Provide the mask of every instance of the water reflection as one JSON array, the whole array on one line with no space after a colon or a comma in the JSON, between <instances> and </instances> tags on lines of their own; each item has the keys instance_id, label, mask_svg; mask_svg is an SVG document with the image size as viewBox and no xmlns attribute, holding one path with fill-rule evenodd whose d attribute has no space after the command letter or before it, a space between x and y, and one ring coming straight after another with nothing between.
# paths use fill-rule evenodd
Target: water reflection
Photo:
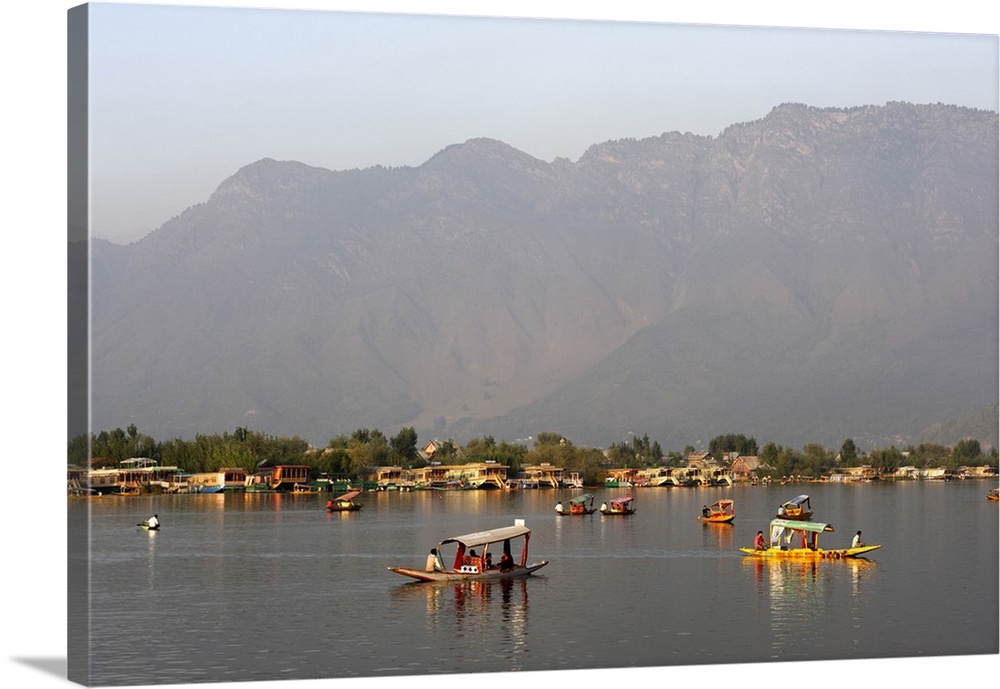
<instances>
[{"instance_id":1,"label":"water reflection","mask_svg":"<svg viewBox=\"0 0 1000 689\"><path fill-rule=\"evenodd\" d=\"M139 529L147 536L146 551L146 572L147 576L146 581L148 591L153 591L155 588L155 566L156 546L159 530Z\"/></svg>"},{"instance_id":2,"label":"water reflection","mask_svg":"<svg viewBox=\"0 0 1000 689\"><path fill-rule=\"evenodd\" d=\"M703 545L721 551L732 551L737 549L734 539L734 529L732 523L722 523L702 522Z\"/></svg>"},{"instance_id":3,"label":"water reflection","mask_svg":"<svg viewBox=\"0 0 1000 689\"><path fill-rule=\"evenodd\" d=\"M874 569L877 563L861 558L833 561L769 560L761 558L743 558L744 567L753 571L756 592L767 600L762 609L766 609L772 633L771 648L773 659L787 657L790 647L817 643L823 633L820 621L829 618L835 606L849 611L853 630L852 645L856 648L861 646L860 634L865 610L862 595L866 578ZM850 594L844 597L842 590L849 584Z\"/></svg>"},{"instance_id":4,"label":"water reflection","mask_svg":"<svg viewBox=\"0 0 1000 689\"><path fill-rule=\"evenodd\" d=\"M423 599L426 613L426 629L429 634L445 633L449 638L463 638L494 639L488 646L490 650L480 652L500 654L509 664L507 670L526 669L522 658L528 649L528 578L488 581L446 582L436 583L430 582L403 584L393 591L393 598L402 602Z\"/></svg>"}]
</instances>

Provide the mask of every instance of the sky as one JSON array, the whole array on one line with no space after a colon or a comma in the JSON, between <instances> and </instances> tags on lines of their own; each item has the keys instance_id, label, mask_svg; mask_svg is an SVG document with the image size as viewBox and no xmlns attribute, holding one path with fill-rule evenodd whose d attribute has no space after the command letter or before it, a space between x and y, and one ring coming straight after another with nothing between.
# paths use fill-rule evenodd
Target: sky
<instances>
[{"instance_id":1,"label":"sky","mask_svg":"<svg viewBox=\"0 0 1000 689\"><path fill-rule=\"evenodd\" d=\"M4 251L0 251L4 325L0 354L6 364L4 418L7 440L4 459L17 470L31 466L30 482L7 492L0 505L7 556L4 582L13 594L5 603L0 674L10 686L66 687L66 499L60 487L65 475L66 329L66 11L79 2L34 0L9 4L0 23L0 86L3 96L0 124L4 144L0 180L4 204ZM841 28L870 31L941 32L997 36L1000 32L997 3L969 0L938 2L843 0L836 2L714 0L686 3L570 0L414 0L211 1L212 5L437 13L537 17L569 17L615 21L661 21L723 25ZM382 138L396 140L425 140L426 150L406 153L414 160L336 159L332 153L303 154L320 148L316 141L280 150L260 136L258 149L230 149L229 141L242 141L251 106L262 108L264 99L253 97L237 118L215 126L209 139L174 141L177 172L155 178L148 170L168 167L169 154L146 148L179 123L145 121L122 112L129 126L119 132L138 131L148 143L120 140L103 157L134 162L133 171L154 194L142 194L120 177L118 184L129 191L114 203L130 208L129 194L143 199L136 207L149 207L148 219L137 215L122 227L156 227L188 206L205 200L216 184L240 167L261 157L290 158L332 169L378 164L416 164L448 143L470 136L494 136L544 160L556 155L574 158L589 144L612 138L652 136L666 130L699 131L698 119L691 123L665 111L632 124L622 120L635 107L618 107L615 121L547 149L510 129L445 132L441 143L430 138L434 118L415 124L413 107L399 106L404 123L399 131L381 126ZM984 656L781 664L790 676L805 677L813 689L841 687L846 675L873 684L892 686L919 681L936 686L951 685L956 677L986 681L998 674L1000 655ZM979 82L971 66L956 72L947 54L904 77L882 74L881 90L864 77L878 71L852 51L840 51L812 71L811 83L829 94L844 93L855 81L877 92L857 97L876 102L895 98L946 102L959 96L896 94L908 82L939 83L941 89L960 89ZM718 675L701 668L674 667L667 670L589 671L574 678L586 685L628 681L640 689L664 684L693 688ZM789 87L719 121L762 118L776 101L809 101ZM776 674L733 665L722 676L749 688L773 686ZM237 689L329 687L331 682L320 681L224 683L211 686ZM560 118L556 112L547 135L554 142L580 120L607 122L587 111ZM569 681L567 674L521 673L518 683L529 689ZM803 55L789 55L772 61L771 75L790 80ZM335 685L349 689L386 689L394 680L341 680ZM684 105L701 94L667 92L657 103ZM209 65L188 62L188 89L196 85ZM733 87L750 100L761 86L747 76ZM756 51L730 52L730 66L760 60ZM180 194L178 178L197 179L204 169L206 182ZM983 75L984 88L993 88L993 104L971 104L996 110L997 76ZM210 111L228 95L224 83L217 94L198 108ZM210 165L207 152L234 150L232 159ZM603 40L590 48L608 60L619 59ZM849 57L855 73L839 78L836 66ZM677 71L682 73L703 63L681 56ZM191 117L207 113L170 110L191 129ZM150 59L141 45L121 61ZM140 113L143 103L118 101L118 108ZM707 120L711 113L702 109L709 135L725 126ZM158 197L177 199L160 209L151 206ZM305 123L281 127L287 137ZM505 45L504 52L512 59L522 51ZM624 97L617 91L591 105ZM417 689L431 685L420 678L411 678ZM828 99L812 105L841 105ZM497 83L490 72L480 81ZM160 0L159 5L176 6L181 3ZM921 61L919 53L902 61ZM636 78L650 70L645 63ZM454 111L445 120L459 119Z\"/></svg>"},{"instance_id":2,"label":"sky","mask_svg":"<svg viewBox=\"0 0 1000 689\"><path fill-rule=\"evenodd\" d=\"M670 130L715 137L731 124L761 119L775 106L790 101L821 107L843 107L899 101L954 104L997 111L997 36L904 31L712 25L635 19L459 16L446 8L436 14L282 9L158 5L131 5L92 3L89 55L92 235L121 243L135 241L190 206L207 200L217 186L240 168L266 156L337 170L375 166L418 166L446 146L479 136L499 139L541 160L578 159L590 145L612 139L654 137Z\"/></svg>"}]
</instances>

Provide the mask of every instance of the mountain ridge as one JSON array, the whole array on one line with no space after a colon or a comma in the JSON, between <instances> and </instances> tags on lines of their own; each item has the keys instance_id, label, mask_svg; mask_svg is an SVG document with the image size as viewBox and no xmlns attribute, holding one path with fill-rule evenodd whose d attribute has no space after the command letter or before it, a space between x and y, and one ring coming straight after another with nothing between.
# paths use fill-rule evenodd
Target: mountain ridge
<instances>
[{"instance_id":1,"label":"mountain ridge","mask_svg":"<svg viewBox=\"0 0 1000 689\"><path fill-rule=\"evenodd\" d=\"M577 160L541 161L500 141L480 137L446 147L419 166L338 171L265 158L243 167L220 184L212 195L127 248L93 242L94 427L118 427L137 415L144 433L189 436L253 423L266 432L297 434L317 444L360 427L416 427L421 435L522 437L555 430L578 442L607 446L634 430L681 447L709 433L744 432L785 442L840 442L848 436L907 436L995 403L997 372L997 114L949 106L894 104L841 109L782 104L759 121L731 125L716 137L670 133L594 144ZM932 390L937 404L914 396L913 389Z\"/></svg>"}]
</instances>

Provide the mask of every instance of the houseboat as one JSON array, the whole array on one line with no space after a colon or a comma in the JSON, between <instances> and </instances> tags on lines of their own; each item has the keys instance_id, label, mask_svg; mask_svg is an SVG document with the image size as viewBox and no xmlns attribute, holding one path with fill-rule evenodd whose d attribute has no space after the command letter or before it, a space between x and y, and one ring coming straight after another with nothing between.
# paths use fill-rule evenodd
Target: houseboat
<instances>
[{"instance_id":1,"label":"houseboat","mask_svg":"<svg viewBox=\"0 0 1000 689\"><path fill-rule=\"evenodd\" d=\"M563 475L564 469L561 467L555 467L548 463L540 463L542 464L523 467L517 479L522 480L526 482L533 483L535 487L542 488L559 488L563 480Z\"/></svg>"},{"instance_id":2,"label":"houseboat","mask_svg":"<svg viewBox=\"0 0 1000 689\"><path fill-rule=\"evenodd\" d=\"M90 469L86 472L84 480L79 486L98 493L107 494L134 495L155 490L160 492L166 486L174 484L181 471L178 466L159 466L155 460L148 458L133 458L120 462L117 468Z\"/></svg>"},{"instance_id":3,"label":"houseboat","mask_svg":"<svg viewBox=\"0 0 1000 689\"><path fill-rule=\"evenodd\" d=\"M238 468L224 468L214 472L195 473L189 476L187 480L189 492L194 493L212 493L241 491L245 490L245 485L248 474L246 470Z\"/></svg>"},{"instance_id":4,"label":"houseboat","mask_svg":"<svg viewBox=\"0 0 1000 689\"><path fill-rule=\"evenodd\" d=\"M830 524L799 520L773 519L769 526L769 538L764 548L750 547L739 548L741 552L751 557L773 559L804 560L841 559L857 557L882 547L879 545L859 545L855 547L827 550L819 548L817 543L819 534L827 532L834 532L834 527Z\"/></svg>"},{"instance_id":5,"label":"houseboat","mask_svg":"<svg viewBox=\"0 0 1000 689\"><path fill-rule=\"evenodd\" d=\"M528 576L547 564L546 559L528 565L528 546L531 533L522 520L515 520L514 525L447 538L442 541L432 550L424 569L404 567L388 567L389 571L424 582L492 580ZM512 542L522 544L519 556L512 551ZM491 547L499 551L495 559ZM443 564L450 561L450 565Z\"/></svg>"}]
</instances>

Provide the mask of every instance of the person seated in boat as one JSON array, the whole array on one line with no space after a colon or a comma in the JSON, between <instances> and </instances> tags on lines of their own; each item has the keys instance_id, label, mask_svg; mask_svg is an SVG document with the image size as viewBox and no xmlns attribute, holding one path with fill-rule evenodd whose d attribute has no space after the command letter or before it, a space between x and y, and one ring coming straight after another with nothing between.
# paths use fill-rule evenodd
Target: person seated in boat
<instances>
[{"instance_id":1,"label":"person seated in boat","mask_svg":"<svg viewBox=\"0 0 1000 689\"><path fill-rule=\"evenodd\" d=\"M328 510L332 510L334 504L332 499L328 499L327 504L326 502L326 507Z\"/></svg>"},{"instance_id":2,"label":"person seated in boat","mask_svg":"<svg viewBox=\"0 0 1000 689\"><path fill-rule=\"evenodd\" d=\"M152 529L157 529L159 526L158 514L155 514L147 520L146 523L147 528Z\"/></svg>"},{"instance_id":3,"label":"person seated in boat","mask_svg":"<svg viewBox=\"0 0 1000 689\"><path fill-rule=\"evenodd\" d=\"M602 503L600 510L603 512L607 511L607 503Z\"/></svg>"},{"instance_id":4,"label":"person seated in boat","mask_svg":"<svg viewBox=\"0 0 1000 689\"><path fill-rule=\"evenodd\" d=\"M558 513L562 513L564 509L562 503L560 502L556 505L555 509Z\"/></svg>"},{"instance_id":5,"label":"person seated in boat","mask_svg":"<svg viewBox=\"0 0 1000 689\"><path fill-rule=\"evenodd\" d=\"M485 569L493 569L492 554L488 552L485 555Z\"/></svg>"},{"instance_id":6,"label":"person seated in boat","mask_svg":"<svg viewBox=\"0 0 1000 689\"><path fill-rule=\"evenodd\" d=\"M711 516L711 512L707 505L703 505L702 512L702 517L707 518Z\"/></svg>"},{"instance_id":7,"label":"person seated in boat","mask_svg":"<svg viewBox=\"0 0 1000 689\"><path fill-rule=\"evenodd\" d=\"M437 548L432 548L427 558L425 566L425 571L445 571L439 555Z\"/></svg>"},{"instance_id":8,"label":"person seated in boat","mask_svg":"<svg viewBox=\"0 0 1000 689\"><path fill-rule=\"evenodd\" d=\"M852 541L851 548L863 547L864 545L861 538L862 533L859 529L854 537Z\"/></svg>"},{"instance_id":9,"label":"person seated in boat","mask_svg":"<svg viewBox=\"0 0 1000 689\"><path fill-rule=\"evenodd\" d=\"M784 517L786 514L786 510L784 506L783 505L778 508L777 512L777 516L780 517Z\"/></svg>"},{"instance_id":10,"label":"person seated in boat","mask_svg":"<svg viewBox=\"0 0 1000 689\"><path fill-rule=\"evenodd\" d=\"M762 531L759 530L755 538L754 543L754 548L758 550L767 550L767 543Z\"/></svg>"},{"instance_id":11,"label":"person seated in boat","mask_svg":"<svg viewBox=\"0 0 1000 689\"><path fill-rule=\"evenodd\" d=\"M500 559L498 567L501 572L511 572L514 568L514 562L509 552L504 552Z\"/></svg>"}]
</instances>

